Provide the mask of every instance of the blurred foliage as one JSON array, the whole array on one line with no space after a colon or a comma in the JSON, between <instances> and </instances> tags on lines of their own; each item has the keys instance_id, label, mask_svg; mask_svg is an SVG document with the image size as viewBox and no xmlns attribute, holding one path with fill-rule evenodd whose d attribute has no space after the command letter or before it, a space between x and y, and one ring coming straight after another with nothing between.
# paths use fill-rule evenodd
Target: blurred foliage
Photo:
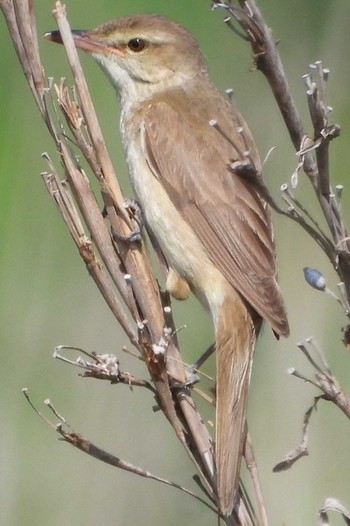
<instances>
[{"instance_id":1,"label":"blurred foliage","mask_svg":"<svg viewBox=\"0 0 350 526\"><path fill-rule=\"evenodd\" d=\"M192 466L159 413L151 412L152 400L148 393L77 378L77 372L51 360L54 344L70 344L101 352L118 352L126 342L86 272L39 176L47 167L40 154L46 150L58 162L20 69L4 23L0 18L1 79L0 86L0 306L2 363L0 385L1 428L0 441L0 523L7 526L80 525L181 524L215 524L215 518L193 501L172 489L113 470L58 442L54 434L35 416L19 393L25 385L38 405L47 396L78 431L112 452L161 475L191 487ZM321 269L330 288L336 290L336 276L325 257L306 235L292 223L275 216L281 282L288 308L292 330L290 340L276 342L267 326L257 350L253 376L249 419L271 524L316 524L316 512L326 496L336 496L349 506L349 424L338 410L323 403L311 423L310 440L311 457L302 460L288 473L272 474L271 469L299 440L303 411L309 406L315 390L286 375L287 367L292 365L312 375L294 342L314 334L325 352L328 362L345 389L349 389L349 358L341 342L340 328L346 322L337 304L304 284L302 269L308 265ZM187 0L183 2L156 0L100 1L76 0L66 3L73 28L90 27L123 14L141 11L157 12L176 19L195 33L210 65L213 80L223 88L234 87L237 102L251 126L263 158L271 146L278 146L265 166L265 176L272 193L278 198L280 185L289 180L297 162L276 107L263 78L253 70L249 47L223 25L224 12L210 12L210 1ZM308 123L302 76L311 62L320 58L331 71L328 103L334 107L333 117L342 127L342 136L331 146L333 182L345 184L344 206L347 222L350 199L347 183L350 160L350 71L348 66L350 3L346 0L263 0L259 3L276 36L293 92ZM117 135L118 110L113 91L91 60L83 56L83 62L110 149L128 192L126 172ZM180 337L189 362L211 341L212 334L205 314L193 299L176 310L179 325L187 324ZM46 74L58 78L68 74L63 49L44 41L40 42ZM39 34L54 28L50 1L36 1ZM297 194L312 211L316 206L308 184L302 175ZM122 368L143 375L142 364L122 354ZM213 375L210 363L206 370Z\"/></svg>"}]
</instances>

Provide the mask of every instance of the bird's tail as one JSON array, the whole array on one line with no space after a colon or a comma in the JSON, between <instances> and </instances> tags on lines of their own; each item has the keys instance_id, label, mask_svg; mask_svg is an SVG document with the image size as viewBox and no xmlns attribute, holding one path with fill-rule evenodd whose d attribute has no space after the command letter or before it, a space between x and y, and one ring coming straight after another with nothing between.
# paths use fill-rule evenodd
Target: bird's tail
<instances>
[{"instance_id":1,"label":"bird's tail","mask_svg":"<svg viewBox=\"0 0 350 526\"><path fill-rule=\"evenodd\" d=\"M231 297L226 299L220 309L216 330L216 452L217 478L217 490L220 506L220 511L226 516L230 515L234 507L239 483L239 477L241 461L245 439L245 421L249 387L252 365L252 361L256 340L256 333L260 326L260 319L253 321L251 314L239 296L235 294Z\"/></svg>"}]
</instances>

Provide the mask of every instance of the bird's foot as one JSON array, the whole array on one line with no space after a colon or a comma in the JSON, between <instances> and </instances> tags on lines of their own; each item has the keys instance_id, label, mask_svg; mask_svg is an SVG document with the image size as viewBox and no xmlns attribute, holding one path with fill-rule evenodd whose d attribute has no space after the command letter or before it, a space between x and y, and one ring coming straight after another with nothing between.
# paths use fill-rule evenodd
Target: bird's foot
<instances>
[{"instance_id":1,"label":"bird's foot","mask_svg":"<svg viewBox=\"0 0 350 526\"><path fill-rule=\"evenodd\" d=\"M186 381L182 383L178 382L174 382L171 386L176 388L182 387L190 387L195 384L200 382L200 374L198 374L200 368L207 359L212 355L215 350L215 346L213 343L209 348L205 350L199 358L191 365L186 367L185 370L186 377Z\"/></svg>"},{"instance_id":2,"label":"bird's foot","mask_svg":"<svg viewBox=\"0 0 350 526\"><path fill-rule=\"evenodd\" d=\"M113 231L112 235L115 241L120 241L129 243L142 241L142 233L143 221L142 212L139 203L135 199L129 198L124 201L124 206L127 210L131 219L136 222L137 226L129 235L125 236Z\"/></svg>"}]
</instances>

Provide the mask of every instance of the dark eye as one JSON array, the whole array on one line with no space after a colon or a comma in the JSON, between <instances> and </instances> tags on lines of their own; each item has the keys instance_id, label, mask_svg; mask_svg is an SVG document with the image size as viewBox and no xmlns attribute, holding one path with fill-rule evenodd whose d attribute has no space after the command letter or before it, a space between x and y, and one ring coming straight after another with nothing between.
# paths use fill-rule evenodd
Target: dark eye
<instances>
[{"instance_id":1,"label":"dark eye","mask_svg":"<svg viewBox=\"0 0 350 526\"><path fill-rule=\"evenodd\" d=\"M127 43L128 47L131 51L138 52L142 51L145 47L146 43L145 40L144 40L140 38L133 38Z\"/></svg>"}]
</instances>

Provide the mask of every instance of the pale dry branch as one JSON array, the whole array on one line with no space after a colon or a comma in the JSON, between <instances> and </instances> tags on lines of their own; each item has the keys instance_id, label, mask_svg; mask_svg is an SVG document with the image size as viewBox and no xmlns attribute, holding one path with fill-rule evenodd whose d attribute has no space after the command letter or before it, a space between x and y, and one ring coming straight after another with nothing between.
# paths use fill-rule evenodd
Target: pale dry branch
<instances>
[{"instance_id":1,"label":"pale dry branch","mask_svg":"<svg viewBox=\"0 0 350 526\"><path fill-rule=\"evenodd\" d=\"M350 420L350 398L340 385L338 381L333 375L324 357L323 353L313 338L308 338L305 342L301 342L297 345L299 349L316 372L313 379L298 371L294 368L290 368L288 373L304 382L312 385L323 392L323 394L315 397L312 406L305 412L302 433L302 438L299 446L295 449L287 454L284 460L280 462L274 467L273 471L276 472L284 471L293 466L296 461L309 454L308 445L308 433L311 415L315 411L320 400L328 401L334 403Z\"/></svg>"},{"instance_id":2,"label":"pale dry branch","mask_svg":"<svg viewBox=\"0 0 350 526\"><path fill-rule=\"evenodd\" d=\"M337 300L343 308L345 316L350 317L350 240L344 218L341 199L343 186L338 184L333 192L329 167L329 143L340 135L340 126L329 122L329 116L332 109L326 101L329 70L323 67L321 60L309 65L309 71L303 78L306 85L306 94L313 133L310 138L305 131L305 127L291 92L275 39L254 0L213 0L212 4L213 8L223 8L228 14L224 21L229 28L250 43L254 58L254 66L266 77L283 118L297 156L297 166L291 178L291 185L282 184L282 198L287 206L287 210L281 210L270 198L269 203L277 212L289 217L303 228L320 247L327 256L340 278L339 288L340 298L324 286L322 290ZM322 354L313 340L309 339L306 344L302 343L299 347L316 371L314 379L310 379L294 369L289 370L291 374L321 390L323 394L315 398L314 405L305 413L301 444L273 469L279 471L290 468L299 458L308 454L308 429L310 417L320 399L331 401L349 418L350 399L331 372L324 360ZM301 169L306 173L313 188L330 233L324 232L305 205L295 197L294 190L298 183L298 176ZM348 325L344 331L344 343L349 348L350 330ZM327 512L320 510L320 520L322 524L328 524ZM315 352L322 363L320 367L311 352ZM309 269L313 272L310 280L314 283L315 274L320 274L314 269ZM349 517L343 513L346 523ZM241 27L238 32L236 26Z\"/></svg>"},{"instance_id":3,"label":"pale dry branch","mask_svg":"<svg viewBox=\"0 0 350 526\"><path fill-rule=\"evenodd\" d=\"M311 365L315 368L316 372L314 382L305 378L305 381L311 382L323 392L323 397L324 399L333 403L350 419L350 398L342 388L337 380L332 373L324 357L324 354L315 341L315 339L310 337L304 343L302 342L298 344L299 349L301 350ZM312 352L316 355L316 359L322 363L320 367L315 360L312 356Z\"/></svg>"},{"instance_id":4,"label":"pale dry branch","mask_svg":"<svg viewBox=\"0 0 350 526\"><path fill-rule=\"evenodd\" d=\"M137 335L126 314L113 287L113 283L109 275L105 270L94 249L90 238L86 235L77 210L75 205L69 193L67 185L61 181L51 161L45 153L45 155L49 162L51 170L51 174L45 173L42 174L45 184L52 198L59 210L72 236L82 258L89 272L102 294L106 302L134 346L140 350ZM90 198L83 202L96 205L91 194ZM95 218L99 218L100 214L97 204L97 213ZM103 227L100 231L105 234L105 230ZM107 234L106 240L111 240ZM97 228L98 222L93 228Z\"/></svg>"},{"instance_id":5,"label":"pale dry branch","mask_svg":"<svg viewBox=\"0 0 350 526\"><path fill-rule=\"evenodd\" d=\"M339 500L330 498L326 499L322 507L318 513L319 524L322 526L329 526L330 524L328 517L328 513L331 511L334 511L342 516L346 525L349 526L350 524L350 513L345 507Z\"/></svg>"},{"instance_id":6,"label":"pale dry branch","mask_svg":"<svg viewBox=\"0 0 350 526\"><path fill-rule=\"evenodd\" d=\"M161 291L152 271L148 257L140 242L123 242L133 230L133 219L130 217L102 136L72 38L64 7L58 1L54 12L66 50L76 85L73 89L69 90L62 81L55 84L52 80L46 81L38 52L37 37L34 19L34 3L27 0L0 0L0 5L32 91L44 120L55 143L65 175L60 175L47 155L51 173L43 173L43 179L71 234L84 262L105 300L132 343L140 353L152 380L152 389L158 405L172 426L177 436L194 462L209 496L215 499L215 472L214 449L211 437L192 400L190 387L186 385L186 373L178 347L175 328L173 323L169 296ZM227 520L227 524L241 524L247 526L257 524L242 493L233 516ZM99 184L101 195L96 196L80 160L80 153L84 156ZM110 378L109 372L103 369L103 363L99 361L94 364L85 364L87 375ZM122 378L129 385L140 383L134 376ZM100 206L101 197L104 204L104 211ZM79 156L74 152L79 149Z\"/></svg>"},{"instance_id":7,"label":"pale dry branch","mask_svg":"<svg viewBox=\"0 0 350 526\"><path fill-rule=\"evenodd\" d=\"M230 16L224 20L230 28L234 27L232 21L236 21L242 29L252 48L256 68L263 73L269 84L283 118L299 160L298 167L292 179L292 185L295 184L295 177L298 171L303 168L313 187L331 235L331 239L313 227L314 221L304 208L298 208L298 203L294 203L288 208L289 216L308 232L325 252L344 285L348 300L350 299L350 246L348 233L342 213L340 195L335 195L330 185L329 164L329 142L340 135L340 125L329 123L330 106L325 102L327 81L329 77L329 70L323 67L321 60L311 64L309 73L304 76L307 89L307 97L311 121L313 128L313 138L308 137L304 130L305 128L291 92L275 39L254 0L213 0L213 8L223 8Z\"/></svg>"},{"instance_id":8,"label":"pale dry branch","mask_svg":"<svg viewBox=\"0 0 350 526\"><path fill-rule=\"evenodd\" d=\"M170 388L169 378L176 378L178 382L185 382L185 374L180 354L173 341L169 342L166 351L167 358L156 356L153 350L161 340L165 323L157 284L154 279L148 259L138 243L132 245L121 242L118 247L120 257L125 269L123 276L127 273L131 278L131 284L137 304L137 312L143 313L137 320L140 324L144 319L148 322L142 325L140 336L141 345L147 365L157 389L157 399L160 406L173 426L177 435L193 458L193 452L188 443L188 436L195 441L199 455L195 462L204 476L213 480L213 464L211 439L197 412L191 399L189 389L185 387L172 392ZM85 95L87 89L85 81L81 81L82 71L78 63L78 58L62 6L57 2L55 11L64 43L68 46L67 52L81 102L83 116L89 115L89 120L85 122L90 137L95 135L97 118L90 119L93 109L88 101L88 107L84 109ZM123 207L124 199L120 203L119 196L115 193L110 193L110 184L108 179L108 186L104 185L101 189L112 230L127 236L132 231L122 228L117 213ZM97 128L97 139L93 145L96 154L102 141ZM180 407L180 412L184 417L181 424L174 402L173 395ZM102 156L105 163L106 152L103 147ZM111 169L109 161L105 170L109 173ZM101 173L105 173L101 159ZM120 206L115 206L118 201ZM98 179L102 179L100 173ZM91 129L89 127L92 119ZM185 422L185 433L183 428Z\"/></svg>"},{"instance_id":9,"label":"pale dry branch","mask_svg":"<svg viewBox=\"0 0 350 526\"><path fill-rule=\"evenodd\" d=\"M45 404L50 410L60 421L57 425L53 423L39 411L30 399L28 389L24 388L22 392L28 402L37 415L43 419L49 426L57 432L64 441L90 456L111 466L128 472L138 476L159 482L179 490L197 500L216 514L217 514L217 509L188 489L176 483L159 476L155 475L150 472L132 464L100 448L77 432L73 431L67 421L56 409L53 405L50 400L45 400Z\"/></svg>"},{"instance_id":10,"label":"pale dry branch","mask_svg":"<svg viewBox=\"0 0 350 526\"><path fill-rule=\"evenodd\" d=\"M80 376L87 378L94 378L100 380L106 380L113 384L122 384L126 385L130 388L134 387L143 387L149 390L156 396L156 391L152 385L148 381L121 370L118 358L114 355L110 354L100 354L93 352L90 353L80 348L69 346L59 345L54 349L53 357L66 363L85 370ZM80 354L74 361L61 352L67 350L79 352L88 358L83 358Z\"/></svg>"},{"instance_id":11,"label":"pale dry branch","mask_svg":"<svg viewBox=\"0 0 350 526\"><path fill-rule=\"evenodd\" d=\"M62 4L58 1L54 12L76 85L71 91L61 82L53 86L45 78L40 60L33 0L0 0L0 6L4 15L20 61L41 114L56 145L65 176L60 177L49 159L50 173L43 174L44 181L70 232L85 264L109 307L145 363L153 384L119 371L119 364L105 355L90 355L91 361L81 359L76 365L84 368L87 376L148 388L155 396L158 406L164 413L201 475L201 484L210 499L215 499L215 463L213 442L193 402L178 344L168 294L162 292L153 274L149 260L140 242L125 242L136 226L125 205L125 201L105 145ZM232 19L236 20L244 32L238 32L251 44L256 66L266 77L279 107L298 157L298 164L292 179L292 188L302 168L312 183L331 234L324 232L303 204L298 201L289 187L285 187L282 196L289 209L281 210L270 196L267 188L261 186L260 193L277 211L291 218L304 228L326 253L342 280L344 303L350 305L350 241L342 214L340 189L334 194L331 187L329 169L329 144L340 132L340 127L327 121L331 109L325 103L328 72L320 62L314 63L305 77L310 114L314 133L312 139L306 136L302 120L293 99L273 35L253 0L213 2L213 6L224 8L230 15L224 23L236 32ZM229 526L267 525L268 521L257 474L253 451L248 438L245 455L255 488L259 518L255 517L243 490L233 516L224 519ZM60 426L58 431L66 441L93 456L122 469L172 485L188 493L184 488L154 476L103 451L78 434L64 431ZM350 418L349 399L329 370L319 368L313 381L294 371L294 375L313 384L324 393L314 400L331 400ZM307 430L313 407L305 414L302 443L282 464L286 468L307 452ZM98 182L101 195L96 196L91 187L88 176L75 153L75 145L81 151ZM53 101L53 92L68 127L67 132ZM255 178L247 166L242 166L242 177ZM315 367L315 363L307 349L305 355ZM101 199L104 204L104 212L99 208ZM163 260L162 269L167 270Z\"/></svg>"},{"instance_id":12,"label":"pale dry branch","mask_svg":"<svg viewBox=\"0 0 350 526\"><path fill-rule=\"evenodd\" d=\"M249 432L247 432L244 455L246 464L252 480L257 501L257 507L259 515L259 524L262 526L268 526L269 523L261 486L255 457L251 439Z\"/></svg>"},{"instance_id":13,"label":"pale dry branch","mask_svg":"<svg viewBox=\"0 0 350 526\"><path fill-rule=\"evenodd\" d=\"M308 432L310 419L313 411L316 410L317 404L320 397L314 399L314 403L306 412L304 416L302 435L301 441L298 447L291 451L286 455L285 459L274 466L273 471L278 472L285 471L290 468L301 458L309 454L308 447Z\"/></svg>"},{"instance_id":14,"label":"pale dry branch","mask_svg":"<svg viewBox=\"0 0 350 526\"><path fill-rule=\"evenodd\" d=\"M327 498L319 511L319 522L320 526L330 526L328 515L329 511L333 511L340 514L344 520L345 524L348 526L350 525L350 513L343 504L336 499L332 498Z\"/></svg>"}]
</instances>

